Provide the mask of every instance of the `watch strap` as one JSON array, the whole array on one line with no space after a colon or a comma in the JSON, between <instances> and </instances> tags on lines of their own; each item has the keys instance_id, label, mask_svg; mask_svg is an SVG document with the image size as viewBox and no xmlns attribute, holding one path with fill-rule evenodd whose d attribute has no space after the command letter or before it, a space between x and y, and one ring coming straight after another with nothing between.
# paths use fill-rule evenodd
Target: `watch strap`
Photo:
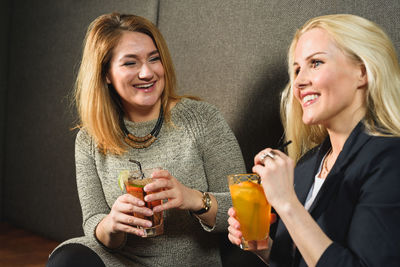
<instances>
[{"instance_id":1,"label":"watch strap","mask_svg":"<svg viewBox=\"0 0 400 267\"><path fill-rule=\"evenodd\" d=\"M192 213L196 215L200 215L204 213L205 213L210 210L212 202L210 196L208 192L204 192L199 190L202 194L203 208L197 211L193 211Z\"/></svg>"}]
</instances>

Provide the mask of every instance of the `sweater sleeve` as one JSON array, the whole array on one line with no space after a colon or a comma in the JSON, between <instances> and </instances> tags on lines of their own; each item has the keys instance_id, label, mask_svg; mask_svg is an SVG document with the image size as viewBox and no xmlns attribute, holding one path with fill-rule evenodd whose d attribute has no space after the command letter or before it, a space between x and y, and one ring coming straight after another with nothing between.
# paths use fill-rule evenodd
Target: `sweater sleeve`
<instances>
[{"instance_id":1,"label":"sweater sleeve","mask_svg":"<svg viewBox=\"0 0 400 267\"><path fill-rule=\"evenodd\" d=\"M375 145L368 157L372 158L361 174L361 187L357 204L354 210L349 230L347 236L347 242L346 246L335 242L330 245L321 256L317 266L399 266L400 262L400 169L398 161L400 157L400 142L395 142L384 147L380 144Z\"/></svg>"},{"instance_id":2,"label":"sweater sleeve","mask_svg":"<svg viewBox=\"0 0 400 267\"><path fill-rule=\"evenodd\" d=\"M214 228L210 229L203 225L204 229L221 232L226 231L228 226L227 221L228 217L227 210L232 206L227 179L228 174L245 172L245 167L242 154L236 138L220 112L215 107L210 105L204 111L206 115L203 126L203 134L200 143L203 158L203 162L208 184L208 191L215 196L218 203L218 209L216 217L216 223Z\"/></svg>"},{"instance_id":3,"label":"sweater sleeve","mask_svg":"<svg viewBox=\"0 0 400 267\"><path fill-rule=\"evenodd\" d=\"M75 151L76 173L77 185L78 193L82 210L83 224L83 229L86 236L95 238L94 233L97 224L110 212L110 208L106 202L100 179L97 172L95 160L95 147L92 139L84 130L80 130L77 136L75 144Z\"/></svg>"}]
</instances>

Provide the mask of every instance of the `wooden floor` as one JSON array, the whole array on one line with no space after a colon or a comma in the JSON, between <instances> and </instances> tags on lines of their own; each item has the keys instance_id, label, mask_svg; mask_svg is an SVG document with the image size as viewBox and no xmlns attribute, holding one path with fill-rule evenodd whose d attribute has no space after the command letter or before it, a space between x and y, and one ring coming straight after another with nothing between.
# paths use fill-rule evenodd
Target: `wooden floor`
<instances>
[{"instance_id":1,"label":"wooden floor","mask_svg":"<svg viewBox=\"0 0 400 267\"><path fill-rule=\"evenodd\" d=\"M46 264L49 254L59 243L39 236L24 230L16 228L6 223L0 223L0 266L3 267L13 266L42 267Z\"/></svg>"}]
</instances>

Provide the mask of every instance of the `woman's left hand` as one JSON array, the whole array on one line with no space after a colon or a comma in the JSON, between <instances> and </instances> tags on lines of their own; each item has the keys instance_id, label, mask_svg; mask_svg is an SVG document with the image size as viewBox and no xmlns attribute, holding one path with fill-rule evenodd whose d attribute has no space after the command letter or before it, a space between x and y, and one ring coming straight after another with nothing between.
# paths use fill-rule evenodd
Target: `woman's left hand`
<instances>
[{"instance_id":1,"label":"woman's left hand","mask_svg":"<svg viewBox=\"0 0 400 267\"><path fill-rule=\"evenodd\" d=\"M253 172L257 173L261 178L261 183L264 189L264 191L269 202L279 213L279 209L297 198L295 193L293 184L294 176L294 161L281 151L268 148L256 154L254 161L255 165L253 168ZM273 152L274 158L262 156L269 153L267 152Z\"/></svg>"},{"instance_id":2,"label":"woman's left hand","mask_svg":"<svg viewBox=\"0 0 400 267\"><path fill-rule=\"evenodd\" d=\"M153 208L153 211L156 212L173 208L176 208L184 210L190 210L195 209L196 193L201 194L199 191L191 189L187 187L182 184L166 170L154 171L152 177L154 181L144 187L144 191L148 193L153 192L150 194L146 195L145 200L147 202L158 200L168 199L168 201L164 203Z\"/></svg>"}]
</instances>

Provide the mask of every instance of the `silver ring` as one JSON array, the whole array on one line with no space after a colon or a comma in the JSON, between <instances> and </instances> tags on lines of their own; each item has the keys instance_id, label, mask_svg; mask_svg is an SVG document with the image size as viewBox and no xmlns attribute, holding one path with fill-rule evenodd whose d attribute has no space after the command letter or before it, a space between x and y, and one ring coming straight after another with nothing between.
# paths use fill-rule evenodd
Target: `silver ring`
<instances>
[{"instance_id":1,"label":"silver ring","mask_svg":"<svg viewBox=\"0 0 400 267\"><path fill-rule=\"evenodd\" d=\"M273 159L275 158L275 154L271 151L270 151L266 153L265 153L260 156L260 160L263 162L264 161L266 157L271 157L269 158Z\"/></svg>"}]
</instances>

